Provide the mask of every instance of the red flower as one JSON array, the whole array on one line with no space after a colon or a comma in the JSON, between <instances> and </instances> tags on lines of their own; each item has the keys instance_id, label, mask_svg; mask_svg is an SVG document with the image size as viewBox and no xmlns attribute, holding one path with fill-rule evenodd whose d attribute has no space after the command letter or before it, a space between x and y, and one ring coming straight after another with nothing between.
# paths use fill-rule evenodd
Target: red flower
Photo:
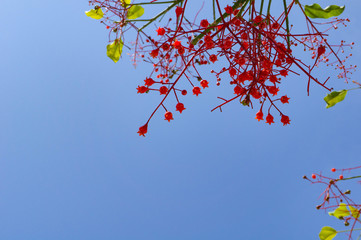
<instances>
[{"instance_id":1,"label":"red flower","mask_svg":"<svg viewBox=\"0 0 361 240\"><path fill-rule=\"evenodd\" d=\"M158 56L159 52L159 50L157 49L153 50L152 50L150 54L153 58L156 58Z\"/></svg>"},{"instance_id":2,"label":"red flower","mask_svg":"<svg viewBox=\"0 0 361 240\"><path fill-rule=\"evenodd\" d=\"M276 86L267 86L267 89L269 92L270 93L274 96L277 95L277 94L279 90Z\"/></svg>"},{"instance_id":3,"label":"red flower","mask_svg":"<svg viewBox=\"0 0 361 240\"><path fill-rule=\"evenodd\" d=\"M183 8L178 6L177 6L175 10L176 16L179 17L183 12Z\"/></svg>"},{"instance_id":4,"label":"red flower","mask_svg":"<svg viewBox=\"0 0 361 240\"><path fill-rule=\"evenodd\" d=\"M323 55L326 51L326 50L325 46L321 45L318 47L318 56L319 56Z\"/></svg>"},{"instance_id":5,"label":"red flower","mask_svg":"<svg viewBox=\"0 0 361 240\"><path fill-rule=\"evenodd\" d=\"M242 41L243 40L247 40L248 38L248 34L244 32L241 36Z\"/></svg>"},{"instance_id":6,"label":"red flower","mask_svg":"<svg viewBox=\"0 0 361 240\"><path fill-rule=\"evenodd\" d=\"M203 19L202 21L201 19L200 26L204 28L208 27L209 23L207 20L208 19Z\"/></svg>"},{"instance_id":7,"label":"red flower","mask_svg":"<svg viewBox=\"0 0 361 240\"><path fill-rule=\"evenodd\" d=\"M230 68L229 71L230 76L232 76L236 75L237 72L235 68Z\"/></svg>"},{"instance_id":8,"label":"red flower","mask_svg":"<svg viewBox=\"0 0 361 240\"><path fill-rule=\"evenodd\" d=\"M181 94L183 95L187 95L187 91L186 90L182 90Z\"/></svg>"},{"instance_id":9,"label":"red flower","mask_svg":"<svg viewBox=\"0 0 361 240\"><path fill-rule=\"evenodd\" d=\"M260 111L256 113L256 118L255 119L259 120L257 121L263 120L263 113L260 109Z\"/></svg>"},{"instance_id":10,"label":"red flower","mask_svg":"<svg viewBox=\"0 0 361 240\"><path fill-rule=\"evenodd\" d=\"M235 60L238 64L242 66L243 65L247 62L246 61L242 56L241 58L239 58L236 60Z\"/></svg>"},{"instance_id":11,"label":"red flower","mask_svg":"<svg viewBox=\"0 0 361 240\"><path fill-rule=\"evenodd\" d=\"M181 42L177 40L175 40L173 44L174 48L177 49L181 48L182 46Z\"/></svg>"},{"instance_id":12,"label":"red flower","mask_svg":"<svg viewBox=\"0 0 361 240\"><path fill-rule=\"evenodd\" d=\"M239 95L244 95L246 92L246 90L240 86L237 85L234 89L234 94Z\"/></svg>"},{"instance_id":13,"label":"red flower","mask_svg":"<svg viewBox=\"0 0 361 240\"><path fill-rule=\"evenodd\" d=\"M185 51L184 47L180 47L179 49L178 47L178 52L181 56L182 55L186 52Z\"/></svg>"},{"instance_id":14,"label":"red flower","mask_svg":"<svg viewBox=\"0 0 361 240\"><path fill-rule=\"evenodd\" d=\"M271 75L269 78L270 82L274 83L278 82L278 80L276 76L275 75Z\"/></svg>"},{"instance_id":15,"label":"red flower","mask_svg":"<svg viewBox=\"0 0 361 240\"><path fill-rule=\"evenodd\" d=\"M216 55L212 54L209 58L209 60L213 63L217 61L218 60Z\"/></svg>"},{"instance_id":16,"label":"red flower","mask_svg":"<svg viewBox=\"0 0 361 240\"><path fill-rule=\"evenodd\" d=\"M283 96L280 98L280 99L283 104L288 103L290 102L287 100L291 99L287 97L287 95Z\"/></svg>"},{"instance_id":17,"label":"red flower","mask_svg":"<svg viewBox=\"0 0 361 240\"><path fill-rule=\"evenodd\" d=\"M226 39L223 46L223 49L227 49L231 48L233 43L230 39Z\"/></svg>"},{"instance_id":18,"label":"red flower","mask_svg":"<svg viewBox=\"0 0 361 240\"><path fill-rule=\"evenodd\" d=\"M144 136L145 138L145 135L147 132L148 123L140 127L138 132L136 132L140 135L138 136Z\"/></svg>"},{"instance_id":19,"label":"red flower","mask_svg":"<svg viewBox=\"0 0 361 240\"><path fill-rule=\"evenodd\" d=\"M168 43L164 43L162 46L162 49L165 51L169 50L170 46Z\"/></svg>"},{"instance_id":20,"label":"red flower","mask_svg":"<svg viewBox=\"0 0 361 240\"><path fill-rule=\"evenodd\" d=\"M209 42L213 42L213 40L211 36L207 35L204 37L204 41L208 43Z\"/></svg>"},{"instance_id":21,"label":"red flower","mask_svg":"<svg viewBox=\"0 0 361 240\"><path fill-rule=\"evenodd\" d=\"M165 86L161 86L159 90L160 94L160 95L164 95L168 92L168 88Z\"/></svg>"},{"instance_id":22,"label":"red flower","mask_svg":"<svg viewBox=\"0 0 361 240\"><path fill-rule=\"evenodd\" d=\"M173 116L172 113L167 111L164 116L165 116L165 121L166 119L169 123L171 119L172 120L173 120Z\"/></svg>"},{"instance_id":23,"label":"red flower","mask_svg":"<svg viewBox=\"0 0 361 240\"><path fill-rule=\"evenodd\" d=\"M284 70L280 70L280 75L284 76L285 78L288 74L288 71L283 69Z\"/></svg>"},{"instance_id":24,"label":"red flower","mask_svg":"<svg viewBox=\"0 0 361 240\"><path fill-rule=\"evenodd\" d=\"M228 6L224 8L226 13L231 15L233 12L233 8L231 6L227 5Z\"/></svg>"},{"instance_id":25,"label":"red flower","mask_svg":"<svg viewBox=\"0 0 361 240\"><path fill-rule=\"evenodd\" d=\"M156 30L157 32L157 34L162 36L163 35L165 34L165 29L160 27Z\"/></svg>"},{"instance_id":26,"label":"red flower","mask_svg":"<svg viewBox=\"0 0 361 240\"><path fill-rule=\"evenodd\" d=\"M274 122L274 117L270 114L268 114L266 118L266 124L267 122L270 126L272 122L273 124Z\"/></svg>"},{"instance_id":27,"label":"red flower","mask_svg":"<svg viewBox=\"0 0 361 240\"><path fill-rule=\"evenodd\" d=\"M263 19L262 20L262 16L258 15L260 16L255 17L253 20L256 24L260 23Z\"/></svg>"},{"instance_id":28,"label":"red flower","mask_svg":"<svg viewBox=\"0 0 361 240\"><path fill-rule=\"evenodd\" d=\"M187 108L185 108L183 103L178 103L176 106L176 111L180 111L178 112L182 113L182 111L186 109Z\"/></svg>"},{"instance_id":29,"label":"red flower","mask_svg":"<svg viewBox=\"0 0 361 240\"><path fill-rule=\"evenodd\" d=\"M243 49L247 49L249 46L248 42L242 42L242 44L241 42Z\"/></svg>"},{"instance_id":30,"label":"red flower","mask_svg":"<svg viewBox=\"0 0 361 240\"><path fill-rule=\"evenodd\" d=\"M279 28L281 26L276 22L274 23L273 23L271 27L273 28L271 29L275 29L275 30Z\"/></svg>"},{"instance_id":31,"label":"red flower","mask_svg":"<svg viewBox=\"0 0 361 240\"><path fill-rule=\"evenodd\" d=\"M284 126L288 124L290 124L290 120L288 116L284 115L282 115L281 119L281 123L282 122Z\"/></svg>"},{"instance_id":32,"label":"red flower","mask_svg":"<svg viewBox=\"0 0 361 240\"><path fill-rule=\"evenodd\" d=\"M257 99L261 98L262 94L256 89L252 89L250 92L252 96L256 99Z\"/></svg>"},{"instance_id":33,"label":"red flower","mask_svg":"<svg viewBox=\"0 0 361 240\"><path fill-rule=\"evenodd\" d=\"M148 91L149 90L148 87L144 86L138 86L137 89L137 93L143 94L144 93Z\"/></svg>"},{"instance_id":34,"label":"red flower","mask_svg":"<svg viewBox=\"0 0 361 240\"><path fill-rule=\"evenodd\" d=\"M148 78L144 80L146 86L150 86L154 84L155 82L152 78Z\"/></svg>"},{"instance_id":35,"label":"red flower","mask_svg":"<svg viewBox=\"0 0 361 240\"><path fill-rule=\"evenodd\" d=\"M193 89L193 95L199 96L197 95L201 94L201 89L197 86L196 85Z\"/></svg>"},{"instance_id":36,"label":"red flower","mask_svg":"<svg viewBox=\"0 0 361 240\"><path fill-rule=\"evenodd\" d=\"M206 80L202 80L200 83L203 88L209 87L208 86L209 82Z\"/></svg>"}]
</instances>

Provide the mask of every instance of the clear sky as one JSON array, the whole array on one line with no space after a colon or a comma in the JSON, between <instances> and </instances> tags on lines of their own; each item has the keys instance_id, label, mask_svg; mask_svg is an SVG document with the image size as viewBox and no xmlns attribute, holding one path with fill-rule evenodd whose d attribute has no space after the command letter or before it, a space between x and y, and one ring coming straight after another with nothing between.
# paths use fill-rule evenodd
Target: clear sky
<instances>
[{"instance_id":1,"label":"clear sky","mask_svg":"<svg viewBox=\"0 0 361 240\"><path fill-rule=\"evenodd\" d=\"M325 90L315 86L311 88L311 96L307 96L305 78L290 75L285 81L282 92L291 97L290 104L282 107L291 119L291 126L284 127L279 123L269 126L254 119L256 111L234 103L225 107L223 113L210 111L218 102L215 81L210 74L211 89L198 97L189 96L185 101L187 110L170 123L163 120L163 114L157 114L150 124L147 138L139 137L136 132L159 102L158 96L138 95L135 89L147 75L150 66L141 65L134 69L127 56L115 64L106 57L107 32L104 26L85 16L84 11L90 9L86 1L20 1L1 1L0 22L0 240L65 240L73 239L96 240L100 239L117 240L206 240L315 239L322 226L327 225L342 229L342 224L315 209L322 189L301 179L303 175L322 171L329 174L331 167L341 168L360 165L361 91L350 92L345 101L327 110L323 98L326 94ZM361 60L359 1L335 1L331 3L347 4L344 14L352 20L348 27L335 32L337 36L356 43L351 63L358 64ZM354 87L345 85L334 76L329 83L337 89ZM361 81L361 71L354 73L354 80ZM326 70L320 68L319 75L323 75ZM356 188L355 198L361 194Z\"/></svg>"}]
</instances>

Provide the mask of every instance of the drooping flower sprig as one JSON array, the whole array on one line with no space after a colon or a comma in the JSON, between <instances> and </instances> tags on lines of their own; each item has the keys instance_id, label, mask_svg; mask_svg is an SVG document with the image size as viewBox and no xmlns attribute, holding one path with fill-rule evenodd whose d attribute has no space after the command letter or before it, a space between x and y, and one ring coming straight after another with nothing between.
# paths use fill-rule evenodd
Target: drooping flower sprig
<instances>
[{"instance_id":1,"label":"drooping flower sprig","mask_svg":"<svg viewBox=\"0 0 361 240\"><path fill-rule=\"evenodd\" d=\"M133 50L132 60L136 63L141 60L153 65L153 69L137 87L137 93L142 94L154 93L160 95L160 101L144 125L139 128L138 135L145 136L150 121L158 111L164 111L164 120L169 122L174 119L176 110L180 113L187 109L181 100L190 93L198 97L209 87L228 83L231 87L230 98L218 97L222 102L211 110L221 109L226 104L236 100L245 106L257 107L256 120L265 122L271 125L275 122L275 116L279 114L279 119L284 126L290 124L290 118L282 112L280 105L289 103L290 99L288 95L278 95L282 82L291 75L301 75L307 78L307 92L310 92L311 81L329 91L333 89L325 85L331 76L316 77L314 73L315 67L324 64L340 70L338 77L347 81L355 66L346 67L345 60L350 56L345 56L345 48L352 48L353 43L348 44L344 41L338 44L330 44L328 31L347 24L349 19L334 18L315 23L314 18L326 19L340 15L345 8L333 5L323 9L317 4L303 6L298 0L283 1L284 10L280 16L271 15L271 0L266 5L265 0L241 0L225 3L218 0L212 0L213 8L213 17L191 20L192 14L187 0L135 2L128 0L91 0L90 4L95 8L85 13L89 16L100 20L109 30L109 44L107 48L107 54L115 63L120 59L125 41L126 32L132 29L138 33L132 47L126 46ZM305 32L296 33L290 23L290 13L297 10L305 16ZM149 19L140 19L148 5L164 6L167 4L160 13ZM206 65L217 67L210 71L214 76L214 81L204 77L199 68ZM311 52L309 59L297 58L294 50L298 47ZM150 30L151 25L166 15L171 15L170 19L160 21L160 26ZM177 104L169 106L167 99L172 96Z\"/></svg>"},{"instance_id":2,"label":"drooping flower sprig","mask_svg":"<svg viewBox=\"0 0 361 240\"><path fill-rule=\"evenodd\" d=\"M361 176L354 172L361 170L361 166L353 167L354 168L340 169L332 168L331 171L333 174L337 174L337 176L328 176L324 174L312 174L310 179L306 176L302 177L313 184L321 184L325 187L320 197L322 199L320 204L316 206L316 209L328 211L329 215L343 222L343 225L347 228L344 230L336 230L332 227L326 226L322 228L319 234L319 238L322 240L326 239L328 240L332 240L337 234L342 233L346 234L349 240L354 236L361 236L361 201L353 198L350 189L345 189L341 186L348 182L352 182L356 181L356 183L360 184Z\"/></svg>"}]
</instances>

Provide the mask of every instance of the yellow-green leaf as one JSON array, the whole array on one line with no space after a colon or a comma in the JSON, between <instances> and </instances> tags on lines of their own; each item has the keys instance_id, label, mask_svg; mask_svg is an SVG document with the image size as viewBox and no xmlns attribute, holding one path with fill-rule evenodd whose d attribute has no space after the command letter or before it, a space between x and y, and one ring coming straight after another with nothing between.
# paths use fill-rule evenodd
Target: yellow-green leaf
<instances>
[{"instance_id":1,"label":"yellow-green leaf","mask_svg":"<svg viewBox=\"0 0 361 240\"><path fill-rule=\"evenodd\" d=\"M107 56L115 62L119 61L120 57L122 53L123 43L121 40L122 39L116 39L115 41L108 45L107 46Z\"/></svg>"},{"instance_id":2,"label":"yellow-green leaf","mask_svg":"<svg viewBox=\"0 0 361 240\"><path fill-rule=\"evenodd\" d=\"M327 104L326 108L329 108L335 105L339 102L343 101L346 96L347 92L347 90L342 90L340 91L334 91L327 95L324 99Z\"/></svg>"},{"instance_id":3,"label":"yellow-green leaf","mask_svg":"<svg viewBox=\"0 0 361 240\"><path fill-rule=\"evenodd\" d=\"M333 17L338 16L344 11L345 7L345 6L330 5L323 9L320 5L315 3L316 4L310 5L305 5L305 12L308 17L313 18L323 18L325 19Z\"/></svg>"},{"instance_id":4,"label":"yellow-green leaf","mask_svg":"<svg viewBox=\"0 0 361 240\"><path fill-rule=\"evenodd\" d=\"M355 208L354 207L349 205L350 206L348 206L350 210L352 215L355 219L359 218L360 214L359 210Z\"/></svg>"},{"instance_id":5,"label":"yellow-green leaf","mask_svg":"<svg viewBox=\"0 0 361 240\"><path fill-rule=\"evenodd\" d=\"M86 11L85 13L87 16L92 18L95 19L99 20L99 19L103 18L104 14L101 8L97 7L99 8L93 9L89 10L91 11Z\"/></svg>"},{"instance_id":6,"label":"yellow-green leaf","mask_svg":"<svg viewBox=\"0 0 361 240\"><path fill-rule=\"evenodd\" d=\"M331 240L337 235L337 231L331 227L327 226L326 226L322 228L319 234L319 236L320 240Z\"/></svg>"},{"instance_id":7,"label":"yellow-green leaf","mask_svg":"<svg viewBox=\"0 0 361 240\"><path fill-rule=\"evenodd\" d=\"M144 13L144 8L142 6L136 5L134 5L128 9L127 18L130 19L135 19L141 17Z\"/></svg>"},{"instance_id":8,"label":"yellow-green leaf","mask_svg":"<svg viewBox=\"0 0 361 240\"><path fill-rule=\"evenodd\" d=\"M350 211L347 209L347 205L344 203L340 203L339 207L334 210L333 212L329 212L329 215L332 216L333 216L339 219L350 215Z\"/></svg>"},{"instance_id":9,"label":"yellow-green leaf","mask_svg":"<svg viewBox=\"0 0 361 240\"><path fill-rule=\"evenodd\" d=\"M130 4L131 2L131 0L121 0L122 5L125 6Z\"/></svg>"}]
</instances>

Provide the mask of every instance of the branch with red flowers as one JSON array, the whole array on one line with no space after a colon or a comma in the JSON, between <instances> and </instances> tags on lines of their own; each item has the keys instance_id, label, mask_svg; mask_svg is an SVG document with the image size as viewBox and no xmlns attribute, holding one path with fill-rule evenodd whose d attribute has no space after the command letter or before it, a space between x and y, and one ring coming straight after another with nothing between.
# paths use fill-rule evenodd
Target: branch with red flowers
<instances>
[{"instance_id":1,"label":"branch with red flowers","mask_svg":"<svg viewBox=\"0 0 361 240\"><path fill-rule=\"evenodd\" d=\"M327 210L329 215L343 222L344 226L349 229L338 231L331 227L327 226L323 227L319 234L320 240L326 239L331 240L339 233L345 233L350 240L355 235L357 236L361 235L361 229L359 228L361 224L360 216L361 210L361 202L357 202L351 198L351 190L342 190L341 185L346 181L357 181L361 183L359 180L361 177L360 175L354 175L356 171L361 171L361 166L351 168L341 169L331 168L332 173L339 173L337 177L331 176L327 176L323 174L312 174L310 179L306 176L302 177L313 184L320 184L325 186L325 188L321 195L322 197L322 202L315 207L319 209Z\"/></svg>"},{"instance_id":2,"label":"branch with red flowers","mask_svg":"<svg viewBox=\"0 0 361 240\"><path fill-rule=\"evenodd\" d=\"M191 88L193 95L199 97L213 82L205 79L201 70L201 66L211 65L215 68L211 71L215 76L215 85L220 86L224 78L228 79L234 96L226 97L219 97L223 102L211 110L219 109L236 99L244 106L259 107L255 120L262 121L266 112L265 122L270 125L274 123L274 112L280 115L280 120L283 125L290 125L290 118L283 113L279 104L289 103L290 98L286 95L278 96L283 81L291 75L305 74L307 81L307 92L310 93L310 83L314 82L329 91L333 89L325 85L332 76L328 76L322 81L315 74L315 68L323 64L341 70L337 78L349 79L349 74L356 66L345 67L345 61L349 56L342 58L342 53L353 45L343 41L339 44L331 44L329 31L343 25L346 26L348 19L333 18L343 13L344 7L333 5L323 8L317 4L303 6L298 0L281 1L284 11L279 17L272 15L271 4L277 4L269 0L268 4L263 0L239 0L226 2L217 0L212 0L213 12L213 22L209 22L207 18L197 19L199 12L193 13L187 4L188 0L133 2L129 0L91 0L90 4L95 7L86 13L89 17L100 20L109 31L109 43L107 47L107 56L115 62L119 61L124 46L133 51L132 60L135 64L141 61L152 64L154 68L137 88L138 94L159 93L160 100L146 122L137 132L144 137L148 130L148 124L158 111L164 110L164 119L169 122L174 119L174 113L169 107L169 98L173 96L176 101L175 110L181 113L186 109L181 99L188 95L187 89ZM290 13L294 11L296 4L305 18L305 32L294 32ZM160 12L150 19L142 19L143 15L149 5L160 7ZM297 58L295 54L297 47L311 52L310 59ZM128 46L125 35L130 30L136 31L136 40ZM153 30L149 30L157 21L161 26ZM263 14L263 8L267 5L267 13ZM174 19L164 17L174 15ZM318 23L313 19L321 19Z\"/></svg>"}]
</instances>

